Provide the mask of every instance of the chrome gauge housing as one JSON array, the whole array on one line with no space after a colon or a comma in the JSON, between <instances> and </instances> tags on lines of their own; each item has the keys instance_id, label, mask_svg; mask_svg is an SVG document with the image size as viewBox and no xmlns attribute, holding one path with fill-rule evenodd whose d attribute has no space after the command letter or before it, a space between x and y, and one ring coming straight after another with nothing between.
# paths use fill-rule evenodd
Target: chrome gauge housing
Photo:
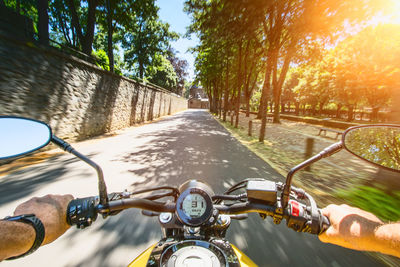
<instances>
[{"instance_id":1,"label":"chrome gauge housing","mask_svg":"<svg viewBox=\"0 0 400 267\"><path fill-rule=\"evenodd\" d=\"M180 195L176 203L176 214L178 218L184 225L194 227L199 226L207 222L212 215L213 209L212 197L214 193L211 188L207 185L203 183L196 180L190 180L182 185L179 189Z\"/></svg>"}]
</instances>

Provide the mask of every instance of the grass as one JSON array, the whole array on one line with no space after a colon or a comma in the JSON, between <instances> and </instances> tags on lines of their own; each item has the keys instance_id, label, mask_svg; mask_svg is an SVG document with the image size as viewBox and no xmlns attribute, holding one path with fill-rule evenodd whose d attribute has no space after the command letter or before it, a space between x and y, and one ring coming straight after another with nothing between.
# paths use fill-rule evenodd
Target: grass
<instances>
[{"instance_id":1,"label":"grass","mask_svg":"<svg viewBox=\"0 0 400 267\"><path fill-rule=\"evenodd\" d=\"M293 181L293 185L300 187L310 193L316 200L318 204L322 207L332 203L339 204L345 203L373 213L377 216L386 221L396 221L400 220L400 191L391 192L386 188L377 186L371 187L365 185L369 178L368 173L362 173L357 167L346 163L344 168L339 168L334 164L329 165L324 162L320 162L313 165L310 171L302 171L297 174ZM258 136L249 137L247 129L240 125L237 129L228 122L224 122L216 117L217 120L238 140L275 169L279 173L286 178L288 170L298 164L303 160L301 153L290 148L290 145L282 145L283 139L266 139L263 144L258 141ZM336 155L328 160L335 161L344 162L348 161L347 154ZM284 139L292 138L289 133Z\"/></svg>"}]
</instances>

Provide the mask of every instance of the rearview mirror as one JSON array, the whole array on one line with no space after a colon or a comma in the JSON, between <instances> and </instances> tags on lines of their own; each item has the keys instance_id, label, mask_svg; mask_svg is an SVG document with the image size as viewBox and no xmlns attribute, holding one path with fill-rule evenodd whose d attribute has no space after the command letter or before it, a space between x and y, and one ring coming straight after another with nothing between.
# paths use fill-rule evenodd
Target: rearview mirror
<instances>
[{"instance_id":1,"label":"rearview mirror","mask_svg":"<svg viewBox=\"0 0 400 267\"><path fill-rule=\"evenodd\" d=\"M375 125L371 126L361 126L353 127L345 131L343 135L343 144L346 149L353 154L358 157L368 161L380 167L386 168L395 171L400 172L400 126L396 125Z\"/></svg>"},{"instance_id":2,"label":"rearview mirror","mask_svg":"<svg viewBox=\"0 0 400 267\"><path fill-rule=\"evenodd\" d=\"M39 149L45 146L50 142L52 135L50 127L46 124L42 122L30 119L20 117L4 116L0 116L0 159L7 159L23 155Z\"/></svg>"}]
</instances>

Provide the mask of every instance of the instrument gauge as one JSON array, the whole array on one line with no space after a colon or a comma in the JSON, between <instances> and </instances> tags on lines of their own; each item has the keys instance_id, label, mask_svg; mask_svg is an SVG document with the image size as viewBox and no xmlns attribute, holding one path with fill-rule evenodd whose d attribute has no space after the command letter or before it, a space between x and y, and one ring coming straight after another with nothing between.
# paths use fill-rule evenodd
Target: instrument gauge
<instances>
[{"instance_id":1,"label":"instrument gauge","mask_svg":"<svg viewBox=\"0 0 400 267\"><path fill-rule=\"evenodd\" d=\"M213 193L211 189L206 184L199 182L195 180L191 180L181 186L180 191L181 192L176 204L176 213L178 218L184 225L193 226L199 226L207 221L211 217L213 208L211 196Z\"/></svg>"}]
</instances>

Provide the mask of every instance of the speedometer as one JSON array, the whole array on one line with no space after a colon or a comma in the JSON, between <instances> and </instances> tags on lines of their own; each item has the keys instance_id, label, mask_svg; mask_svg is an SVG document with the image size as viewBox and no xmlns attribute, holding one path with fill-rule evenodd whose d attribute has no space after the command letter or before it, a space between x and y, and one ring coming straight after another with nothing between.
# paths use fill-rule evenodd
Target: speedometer
<instances>
[{"instance_id":1,"label":"speedometer","mask_svg":"<svg viewBox=\"0 0 400 267\"><path fill-rule=\"evenodd\" d=\"M206 184L199 182L195 180L191 180L182 185L179 190L180 191L180 195L176 203L176 213L179 220L184 224L190 226L199 226L204 223L208 221L211 216L213 208L211 197L214 193Z\"/></svg>"}]
</instances>

